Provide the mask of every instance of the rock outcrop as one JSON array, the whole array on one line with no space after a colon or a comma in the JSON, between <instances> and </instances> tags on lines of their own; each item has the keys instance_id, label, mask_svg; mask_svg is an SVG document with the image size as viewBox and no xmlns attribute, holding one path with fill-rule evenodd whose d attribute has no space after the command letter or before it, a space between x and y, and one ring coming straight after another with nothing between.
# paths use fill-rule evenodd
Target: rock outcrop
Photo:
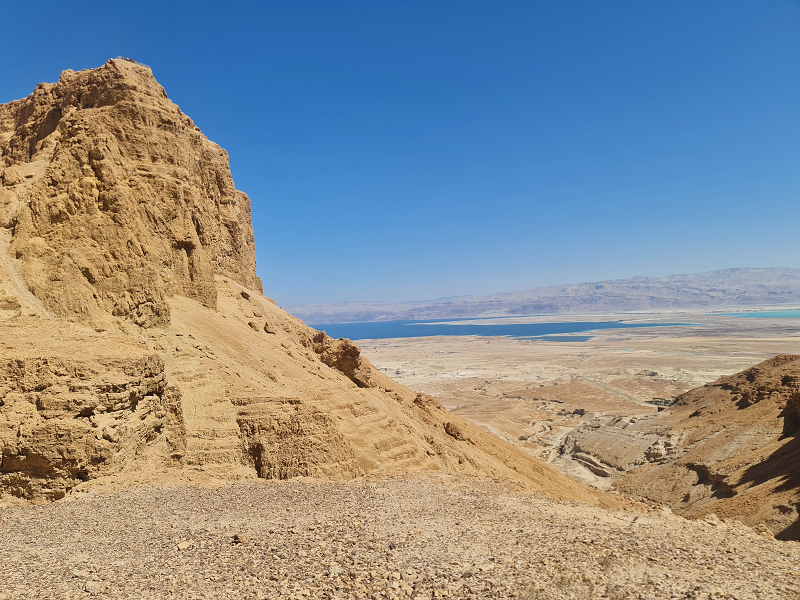
<instances>
[{"instance_id":1,"label":"rock outcrop","mask_svg":"<svg viewBox=\"0 0 800 600\"><path fill-rule=\"evenodd\" d=\"M16 498L39 502L61 498L79 483L113 475L179 466L185 454L185 433L179 388L167 382L165 361L140 337L100 330L41 315L34 297L17 289L0 261L0 296L13 299L18 308L0 312L0 499Z\"/></svg>"},{"instance_id":2,"label":"rock outcrop","mask_svg":"<svg viewBox=\"0 0 800 600\"><path fill-rule=\"evenodd\" d=\"M620 419L595 419L571 433L562 448L564 455L586 466L596 474L616 479L614 487L622 492L668 505L678 514L695 518L715 514L720 517L736 518L751 526L763 525L782 539L800 539L800 356L781 355L739 373L685 393L667 410L653 417L644 417L633 422Z\"/></svg>"},{"instance_id":3,"label":"rock outcrop","mask_svg":"<svg viewBox=\"0 0 800 600\"><path fill-rule=\"evenodd\" d=\"M218 273L259 291L248 197L235 189L229 170L227 152L205 138L189 117L173 104L147 68L122 60L110 60L102 68L77 72L65 71L57 84L40 84L30 97L0 106L0 184L0 225L13 233L9 250L17 268L32 293L56 316L107 325L109 314L148 327L167 324L169 317L166 298L179 293L214 308L216 300L214 277Z\"/></svg>"},{"instance_id":4,"label":"rock outcrop","mask_svg":"<svg viewBox=\"0 0 800 600\"><path fill-rule=\"evenodd\" d=\"M426 470L473 474L506 480L553 497L609 505L617 501L577 483L513 447L448 413L434 399L416 394L374 369L350 340L333 340L289 315L264 296L256 273L248 197L234 188L225 151L209 141L168 98L147 68L122 60L112 60L96 70L64 73L57 84L40 84L30 97L0 107L0 152L2 156L0 212L0 496L21 501L46 502L113 476L143 478L163 471L226 479L246 477L347 479L374 472L403 473Z\"/></svg>"}]
</instances>

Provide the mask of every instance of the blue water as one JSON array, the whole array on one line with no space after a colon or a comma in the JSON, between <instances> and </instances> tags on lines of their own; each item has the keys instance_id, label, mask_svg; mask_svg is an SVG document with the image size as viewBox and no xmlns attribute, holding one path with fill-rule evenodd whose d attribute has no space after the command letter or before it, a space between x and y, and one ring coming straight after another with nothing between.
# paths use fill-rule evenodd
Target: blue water
<instances>
[{"instance_id":1,"label":"blue water","mask_svg":"<svg viewBox=\"0 0 800 600\"><path fill-rule=\"evenodd\" d=\"M639 323L607 322L563 322L541 323L494 323L490 324L460 323L452 319L416 321L407 320L395 321L328 324L313 324L314 328L324 331L333 338L348 338L352 340L442 336L507 336L517 338L534 338L552 341L587 341L592 336L557 336L562 334L589 332L604 329L621 329L651 327L665 327L681 325L689 325L684 323Z\"/></svg>"},{"instance_id":2,"label":"blue water","mask_svg":"<svg viewBox=\"0 0 800 600\"><path fill-rule=\"evenodd\" d=\"M735 313L725 314L722 316L728 316L752 318L800 318L800 310L780 310L776 311L758 311L742 313Z\"/></svg>"}]
</instances>

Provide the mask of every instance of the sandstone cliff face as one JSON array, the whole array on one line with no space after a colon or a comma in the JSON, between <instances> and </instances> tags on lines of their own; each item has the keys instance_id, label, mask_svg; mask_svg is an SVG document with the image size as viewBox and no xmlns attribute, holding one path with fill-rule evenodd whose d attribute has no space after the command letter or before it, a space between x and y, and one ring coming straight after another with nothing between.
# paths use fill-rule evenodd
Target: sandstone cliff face
<instances>
[{"instance_id":1,"label":"sandstone cliff face","mask_svg":"<svg viewBox=\"0 0 800 600\"><path fill-rule=\"evenodd\" d=\"M99 69L64 73L57 84L40 84L32 96L0 107L0 150L2 158L0 197L0 498L41 503L114 477L144 479L163 473L227 479L254 477L280 479L302 476L344 480L375 472L402 474L424 470L465 473L504 479L554 497L605 505L616 502L601 493L591 491L511 446L449 414L433 398L417 395L375 370L350 340L334 340L293 318L264 296L255 265L248 197L234 189L225 152L209 141L168 98L146 67L114 59Z\"/></svg>"},{"instance_id":2,"label":"sandstone cliff face","mask_svg":"<svg viewBox=\"0 0 800 600\"><path fill-rule=\"evenodd\" d=\"M714 513L721 517L737 518L752 526L763 524L783 539L800 539L800 396L800 356L782 355L766 361L747 370L683 394L669 410L651 418L644 418L632 423L618 419L590 422L569 435L563 451L601 476L619 478L615 485L618 490L669 505L676 513L691 517L700 517Z\"/></svg>"},{"instance_id":3,"label":"sandstone cliff face","mask_svg":"<svg viewBox=\"0 0 800 600\"><path fill-rule=\"evenodd\" d=\"M32 293L56 316L102 324L109 323L109 314L148 327L168 323L167 296L178 294L193 298L212 308L216 305L214 274L222 274L260 292L261 286L256 275L249 197L233 188L226 152L205 138L192 121L173 104L147 68L121 60L110 60L102 68L78 72L66 71L56 84L40 84L30 97L0 106L0 226L11 231L10 254Z\"/></svg>"}]
</instances>

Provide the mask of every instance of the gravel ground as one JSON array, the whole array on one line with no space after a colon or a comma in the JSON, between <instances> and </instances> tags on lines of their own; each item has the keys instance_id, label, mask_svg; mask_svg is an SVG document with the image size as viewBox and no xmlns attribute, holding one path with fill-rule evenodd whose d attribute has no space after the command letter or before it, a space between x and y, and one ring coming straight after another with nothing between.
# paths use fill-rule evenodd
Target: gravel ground
<instances>
[{"instance_id":1,"label":"gravel ground","mask_svg":"<svg viewBox=\"0 0 800 600\"><path fill-rule=\"evenodd\" d=\"M743 598L800 598L800 543L770 540L735 522L689 521L642 507L637 511L611 511L519 493L491 482L450 478L426 478L338 483L295 480L286 482L244 481L217 488L188 485L127 487L111 493L96 491L50 505L0 508L0 598L428 598Z\"/></svg>"}]
</instances>

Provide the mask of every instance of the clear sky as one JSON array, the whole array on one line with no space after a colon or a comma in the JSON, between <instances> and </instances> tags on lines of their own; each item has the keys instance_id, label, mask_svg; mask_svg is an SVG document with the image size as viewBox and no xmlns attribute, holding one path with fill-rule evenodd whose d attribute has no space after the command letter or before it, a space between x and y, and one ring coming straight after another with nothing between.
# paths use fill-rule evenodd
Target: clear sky
<instances>
[{"instance_id":1,"label":"clear sky","mask_svg":"<svg viewBox=\"0 0 800 600\"><path fill-rule=\"evenodd\" d=\"M644 275L655 276L734 267L800 266L800 3L796 0L534 1L407 0L240 2L71 2L0 0L0 103L29 95L39 81L57 81L61 70L93 68L120 54L151 65L156 79L208 137L228 150L235 184L252 197L258 268L266 293L282 304L360 300L397 301L525 289L545 285Z\"/></svg>"}]
</instances>

